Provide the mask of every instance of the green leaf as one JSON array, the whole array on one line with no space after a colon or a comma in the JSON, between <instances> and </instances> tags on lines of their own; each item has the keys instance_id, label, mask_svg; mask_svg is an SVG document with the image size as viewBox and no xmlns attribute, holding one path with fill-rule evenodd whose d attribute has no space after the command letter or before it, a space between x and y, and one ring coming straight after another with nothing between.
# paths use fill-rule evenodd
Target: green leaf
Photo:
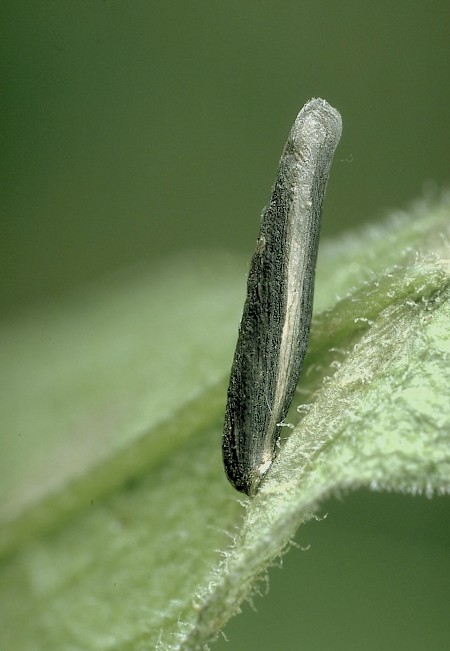
<instances>
[{"instance_id":1,"label":"green leaf","mask_svg":"<svg viewBox=\"0 0 450 651\"><path fill-rule=\"evenodd\" d=\"M0 648L20 650L53 649L201 649L215 636L253 590L270 563L284 550L300 524L314 514L327 496L361 486L414 493L448 493L450 488L449 325L449 205L448 198L437 206L417 205L412 216L403 216L321 247L311 341L297 397L288 421L297 423L256 498L242 500L226 482L221 465L220 441L226 387L245 286L245 264L228 256L196 256L175 260L158 270L137 269L112 278L56 306L38 307L2 325L0 335L2 414L0 569Z\"/></svg>"}]
</instances>

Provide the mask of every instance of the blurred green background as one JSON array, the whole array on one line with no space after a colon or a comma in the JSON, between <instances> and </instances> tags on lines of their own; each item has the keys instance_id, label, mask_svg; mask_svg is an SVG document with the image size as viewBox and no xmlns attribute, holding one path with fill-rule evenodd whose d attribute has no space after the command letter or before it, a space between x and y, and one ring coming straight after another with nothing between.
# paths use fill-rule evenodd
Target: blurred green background
<instances>
[{"instance_id":1,"label":"blurred green background","mask_svg":"<svg viewBox=\"0 0 450 651\"><path fill-rule=\"evenodd\" d=\"M298 110L312 96L324 97L341 111L345 130L333 167L325 206L323 235L329 235L360 222L371 221L421 195L426 182L435 181L439 187L448 182L448 130L450 91L448 72L449 1L380 0L376 3L301 0L293 2L219 0L172 2L130 1L2 0L0 20L1 102L1 273L0 304L3 313L20 305L57 296L106 272L139 260L154 260L180 249L221 248L251 254L261 211L267 201L283 145Z\"/></svg>"},{"instance_id":2,"label":"blurred green background","mask_svg":"<svg viewBox=\"0 0 450 651\"><path fill-rule=\"evenodd\" d=\"M0 8L1 114L1 248L0 303L2 319L34 302L54 300L108 272L139 261L155 262L176 251L207 248L252 253L261 210L267 201L281 151L296 113L311 96L322 96L342 112L344 131L331 174L324 211L323 234L327 236L357 224L382 218L389 210L403 208L415 197L445 186L449 179L448 134L450 90L448 70L449 0L360 2L314 1L282 2L222 0L172 2L130 1L3 1ZM308 553L293 551L283 560L284 571L272 570L269 597L255 601L259 614L248 608L225 629L232 644L217 643L219 649L442 649L449 638L449 500L430 501L397 496L359 494L325 505L331 516L321 524L312 523L300 531L298 543L313 546Z\"/></svg>"},{"instance_id":3,"label":"blurred green background","mask_svg":"<svg viewBox=\"0 0 450 651\"><path fill-rule=\"evenodd\" d=\"M443 651L449 647L450 631L449 606L450 602L449 511L448 498L435 498L432 502L424 497L411 497L362 491L347 496L341 501L334 499L323 505L318 515L325 517L321 522L311 521L299 529L295 541L300 547L293 546L277 566L270 570L268 583L258 585L264 598L254 597L252 604L244 604L242 613L231 620L223 631L229 642L222 637L211 649L217 651Z\"/></svg>"}]
</instances>

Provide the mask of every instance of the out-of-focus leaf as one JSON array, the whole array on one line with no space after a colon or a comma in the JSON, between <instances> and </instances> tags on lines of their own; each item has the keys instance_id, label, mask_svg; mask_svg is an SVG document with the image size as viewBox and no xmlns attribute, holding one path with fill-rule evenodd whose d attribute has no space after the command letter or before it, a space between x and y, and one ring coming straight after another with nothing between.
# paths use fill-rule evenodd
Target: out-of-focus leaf
<instances>
[{"instance_id":1,"label":"out-of-focus leaf","mask_svg":"<svg viewBox=\"0 0 450 651\"><path fill-rule=\"evenodd\" d=\"M142 270L116 277L58 306L37 308L3 325L1 332L2 448L0 472L2 487L0 548L2 559L0 587L2 648L30 649L200 649L213 638L250 592L269 563L282 551L298 527L330 493L362 486L428 493L448 491L450 485L449 328L449 205L445 202L437 207L419 206L413 218L397 218L386 225L322 246L317 278L316 309L309 350L296 404L305 415L284 447L256 498L242 502L225 480L221 464L220 440L226 385L245 284L245 264L225 256L200 256L173 261L157 273Z\"/></svg>"}]
</instances>

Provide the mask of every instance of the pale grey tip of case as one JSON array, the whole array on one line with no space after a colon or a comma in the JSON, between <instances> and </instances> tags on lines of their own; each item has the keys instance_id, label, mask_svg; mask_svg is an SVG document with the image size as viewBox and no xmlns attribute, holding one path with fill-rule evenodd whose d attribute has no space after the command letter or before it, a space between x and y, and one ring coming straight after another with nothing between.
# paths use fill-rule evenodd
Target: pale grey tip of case
<instances>
[{"instance_id":1,"label":"pale grey tip of case","mask_svg":"<svg viewBox=\"0 0 450 651\"><path fill-rule=\"evenodd\" d=\"M323 99L319 98L314 98L306 103L297 116L289 135L289 140L293 143L296 153L301 156L305 155L304 146L312 137L312 141L324 140L324 145L327 150L334 150L341 137L342 131L342 119L340 113Z\"/></svg>"}]
</instances>

